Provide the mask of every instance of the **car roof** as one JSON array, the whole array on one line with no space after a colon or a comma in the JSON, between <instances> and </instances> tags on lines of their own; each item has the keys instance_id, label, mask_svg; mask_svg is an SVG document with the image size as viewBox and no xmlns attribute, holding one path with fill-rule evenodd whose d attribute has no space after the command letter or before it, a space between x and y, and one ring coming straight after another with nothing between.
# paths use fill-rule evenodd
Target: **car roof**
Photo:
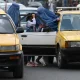
<instances>
[{"instance_id":1,"label":"car roof","mask_svg":"<svg viewBox=\"0 0 80 80\"><path fill-rule=\"evenodd\" d=\"M27 4L30 6L41 6L43 5L39 2L31 2Z\"/></svg>"},{"instance_id":2,"label":"car roof","mask_svg":"<svg viewBox=\"0 0 80 80\"><path fill-rule=\"evenodd\" d=\"M5 11L4 12L1 8L0 10L0 14L6 14Z\"/></svg>"},{"instance_id":3,"label":"car roof","mask_svg":"<svg viewBox=\"0 0 80 80\"><path fill-rule=\"evenodd\" d=\"M80 11L78 10L76 11L63 11L57 12L60 14L80 14Z\"/></svg>"},{"instance_id":4,"label":"car roof","mask_svg":"<svg viewBox=\"0 0 80 80\"><path fill-rule=\"evenodd\" d=\"M42 5L41 2L28 2L28 4L33 4L34 3L35 4Z\"/></svg>"},{"instance_id":5,"label":"car roof","mask_svg":"<svg viewBox=\"0 0 80 80\"><path fill-rule=\"evenodd\" d=\"M23 9L20 10L37 10L39 8L33 7L27 7Z\"/></svg>"}]
</instances>

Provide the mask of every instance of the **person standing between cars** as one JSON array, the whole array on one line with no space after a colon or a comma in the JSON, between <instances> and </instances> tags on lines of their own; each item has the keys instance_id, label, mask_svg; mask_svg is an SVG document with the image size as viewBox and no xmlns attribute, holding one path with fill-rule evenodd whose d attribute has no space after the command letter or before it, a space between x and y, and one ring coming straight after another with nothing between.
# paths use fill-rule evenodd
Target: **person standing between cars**
<instances>
[{"instance_id":1,"label":"person standing between cars","mask_svg":"<svg viewBox=\"0 0 80 80\"><path fill-rule=\"evenodd\" d=\"M35 27L36 23L35 14L28 14L26 27L28 29L25 31L30 32L34 32L35 31ZM27 65L25 66L37 66L37 64L35 64L35 56L27 56ZM31 60L32 58L32 62Z\"/></svg>"},{"instance_id":2,"label":"person standing between cars","mask_svg":"<svg viewBox=\"0 0 80 80\"><path fill-rule=\"evenodd\" d=\"M20 6L16 3L18 2L13 2L11 6L9 8L7 12L11 17L14 22L16 26L17 27L18 27L19 19L20 11L19 10Z\"/></svg>"},{"instance_id":3,"label":"person standing between cars","mask_svg":"<svg viewBox=\"0 0 80 80\"><path fill-rule=\"evenodd\" d=\"M42 57L43 56L38 56L36 60L37 64L42 64L40 61L40 60Z\"/></svg>"},{"instance_id":4,"label":"person standing between cars","mask_svg":"<svg viewBox=\"0 0 80 80\"><path fill-rule=\"evenodd\" d=\"M58 17L54 12L53 10L53 12L48 9L43 7L39 7L37 11L37 15L41 16L39 17L44 21L43 24L46 25L42 28L46 28L44 27L47 26L51 28L52 30L57 31L57 24L54 22L57 21L59 18ZM40 60L42 57L43 56L38 56L38 58L36 60L37 63L40 64L41 64ZM40 25L43 23L38 19L36 19L37 24ZM53 58L52 56L51 58ZM46 62L46 64L47 64L47 63Z\"/></svg>"}]
</instances>

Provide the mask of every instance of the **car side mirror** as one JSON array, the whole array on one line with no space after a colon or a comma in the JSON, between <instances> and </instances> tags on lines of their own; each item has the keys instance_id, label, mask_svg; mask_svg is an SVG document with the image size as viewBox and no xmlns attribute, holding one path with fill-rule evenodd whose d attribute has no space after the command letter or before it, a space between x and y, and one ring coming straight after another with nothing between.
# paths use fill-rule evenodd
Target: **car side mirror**
<instances>
[{"instance_id":1,"label":"car side mirror","mask_svg":"<svg viewBox=\"0 0 80 80\"><path fill-rule=\"evenodd\" d=\"M25 30L21 27L18 27L16 30L17 33L23 33L24 31Z\"/></svg>"}]
</instances>

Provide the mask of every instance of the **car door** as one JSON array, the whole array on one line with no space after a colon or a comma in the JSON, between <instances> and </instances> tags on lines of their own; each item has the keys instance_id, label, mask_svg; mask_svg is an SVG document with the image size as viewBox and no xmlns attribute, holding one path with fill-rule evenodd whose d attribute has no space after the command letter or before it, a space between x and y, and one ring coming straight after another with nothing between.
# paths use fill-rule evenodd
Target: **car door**
<instances>
[{"instance_id":1,"label":"car door","mask_svg":"<svg viewBox=\"0 0 80 80\"><path fill-rule=\"evenodd\" d=\"M56 31L46 32L26 32L26 30L24 30L24 33L20 33L19 35L20 41L22 45L55 45ZM43 22L40 18L39 19ZM24 14L24 16L25 16L25 15ZM23 17L23 19L24 19L24 18Z\"/></svg>"},{"instance_id":2,"label":"car door","mask_svg":"<svg viewBox=\"0 0 80 80\"><path fill-rule=\"evenodd\" d=\"M56 31L52 32L28 32L20 33L19 35L20 41L22 45L55 45Z\"/></svg>"}]
</instances>

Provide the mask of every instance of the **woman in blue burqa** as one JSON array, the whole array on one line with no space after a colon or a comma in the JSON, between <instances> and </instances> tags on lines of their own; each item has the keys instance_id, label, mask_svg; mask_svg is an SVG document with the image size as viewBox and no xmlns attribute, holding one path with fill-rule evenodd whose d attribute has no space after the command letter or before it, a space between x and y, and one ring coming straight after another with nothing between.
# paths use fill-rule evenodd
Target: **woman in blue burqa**
<instances>
[{"instance_id":1,"label":"woman in blue burqa","mask_svg":"<svg viewBox=\"0 0 80 80\"><path fill-rule=\"evenodd\" d=\"M57 25L56 21L59 19L57 15L54 15L56 14L43 7L39 7L37 11L37 15L39 15L45 23L44 24L49 27L53 30L56 31L57 29ZM36 24L42 24L42 23L38 18L36 22L38 23Z\"/></svg>"},{"instance_id":2,"label":"woman in blue burqa","mask_svg":"<svg viewBox=\"0 0 80 80\"><path fill-rule=\"evenodd\" d=\"M19 17L20 13L19 8L20 8L18 4L17 3L13 3L8 10L8 14L10 15L16 26L17 27L18 27Z\"/></svg>"}]
</instances>

